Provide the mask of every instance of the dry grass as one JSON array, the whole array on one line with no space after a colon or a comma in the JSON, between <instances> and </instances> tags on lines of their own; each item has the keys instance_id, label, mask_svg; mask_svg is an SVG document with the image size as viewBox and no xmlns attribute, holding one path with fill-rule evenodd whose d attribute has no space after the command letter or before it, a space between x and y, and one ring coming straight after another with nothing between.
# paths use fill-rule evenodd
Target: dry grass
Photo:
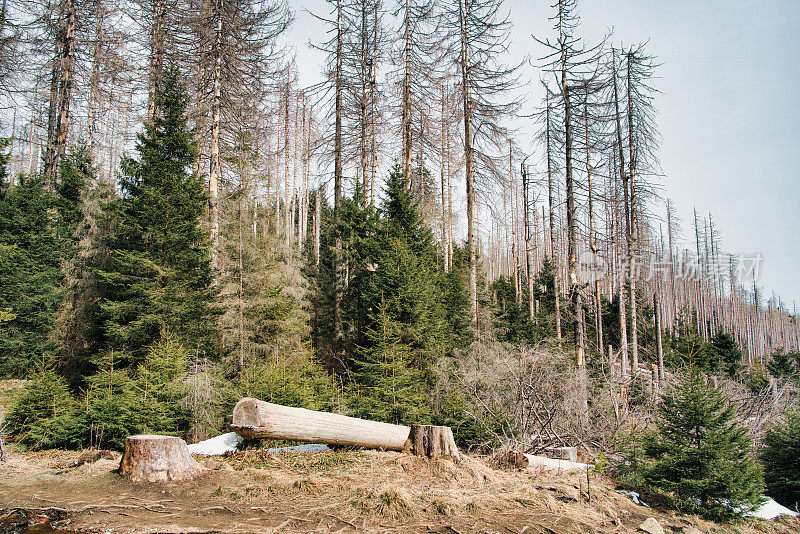
<instances>
[{"instance_id":1,"label":"dry grass","mask_svg":"<svg viewBox=\"0 0 800 534\"><path fill-rule=\"evenodd\" d=\"M17 453L0 472L0 484L9 506L30 507L54 506L77 510L91 503L95 514L78 513L72 521L71 528L118 533L210 531L265 532L459 532L554 532L558 534L635 532L647 516L655 517L667 532L680 532L683 526L694 525L704 533L737 532L741 534L764 532L785 534L800 531L800 521L757 522L724 528L692 517L637 506L627 497L616 492L613 483L601 477L592 477L592 502L587 499L585 475L552 473L546 471L493 469L484 458L468 457L458 465L449 460L431 460L393 452L353 451L269 455L252 450L221 461L237 468L213 470L189 483L132 485L111 471L119 461L103 460L57 475L54 466L63 464L78 453L51 451L44 453Z\"/></svg>"}]
</instances>

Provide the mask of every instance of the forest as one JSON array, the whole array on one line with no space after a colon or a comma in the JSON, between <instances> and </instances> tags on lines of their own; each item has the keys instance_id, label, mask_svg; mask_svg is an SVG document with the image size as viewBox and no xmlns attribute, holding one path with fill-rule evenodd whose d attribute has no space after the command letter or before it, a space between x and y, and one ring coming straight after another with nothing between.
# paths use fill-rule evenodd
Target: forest
<instances>
[{"instance_id":1,"label":"forest","mask_svg":"<svg viewBox=\"0 0 800 534\"><path fill-rule=\"evenodd\" d=\"M695 211L693 220L680 222L659 162L658 93L660 59L649 53L646 34L639 43L616 44L612 33L596 43L582 38L577 0L553 0L549 35L530 35L530 56L516 65L508 59L509 13L502 0L325 0L312 11L328 32L310 45L325 56L322 83L302 85L295 50L307 44L284 41L298 8L284 0L1 0L0 38L0 379L27 380L23 396L1 424L6 438L30 448L121 448L127 435L142 433L171 434L195 443L226 431L232 407L242 396L399 424L423 423L451 426L461 449L482 454L508 446L530 451L575 444L594 457L605 456L615 476L682 494L682 507L712 509L716 518L731 512L708 495L755 506L763 491L791 508L800 500L800 464L787 469L786 450L800 451L800 327L795 309L757 286L760 257L726 252L713 216ZM702 469L703 457L687 454L681 425L708 426L717 465L700 476L713 488L689 489L674 480L675 469ZM536 126L536 138L522 139L513 125L521 119ZM698 408L698 421L683 421L688 404ZM541 101L520 89L535 84Z\"/></svg>"}]
</instances>

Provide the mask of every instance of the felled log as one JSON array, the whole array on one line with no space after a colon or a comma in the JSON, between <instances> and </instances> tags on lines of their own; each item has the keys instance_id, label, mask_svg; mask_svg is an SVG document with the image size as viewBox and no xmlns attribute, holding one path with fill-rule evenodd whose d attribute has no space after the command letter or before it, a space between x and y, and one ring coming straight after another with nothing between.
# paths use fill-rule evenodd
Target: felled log
<instances>
[{"instance_id":1,"label":"felled log","mask_svg":"<svg viewBox=\"0 0 800 534\"><path fill-rule=\"evenodd\" d=\"M409 437L410 427L366 420L330 413L279 405L252 398L243 398L234 407L231 429L246 439L275 439L327 444L401 451Z\"/></svg>"},{"instance_id":2,"label":"felled log","mask_svg":"<svg viewBox=\"0 0 800 534\"><path fill-rule=\"evenodd\" d=\"M126 438L124 452L120 463L119 474L123 476L129 476L132 482L164 482L189 480L206 469L193 459L188 450L186 443L179 437L155 435L134 435Z\"/></svg>"},{"instance_id":3,"label":"felled log","mask_svg":"<svg viewBox=\"0 0 800 534\"><path fill-rule=\"evenodd\" d=\"M418 425L411 425L409 439L410 443L409 450L415 455L433 458L447 457L460 462L460 454L454 440L453 434L451 428L446 426Z\"/></svg>"},{"instance_id":4,"label":"felled log","mask_svg":"<svg viewBox=\"0 0 800 534\"><path fill-rule=\"evenodd\" d=\"M543 468L548 470L561 471L584 471L588 468L587 464L583 463L528 454L512 450L499 456L497 459L498 464L505 467L528 469Z\"/></svg>"},{"instance_id":5,"label":"felled log","mask_svg":"<svg viewBox=\"0 0 800 534\"><path fill-rule=\"evenodd\" d=\"M545 447L543 450L544 455L549 458L565 460L576 462L577 460L577 448L575 447L563 446L565 447Z\"/></svg>"}]
</instances>

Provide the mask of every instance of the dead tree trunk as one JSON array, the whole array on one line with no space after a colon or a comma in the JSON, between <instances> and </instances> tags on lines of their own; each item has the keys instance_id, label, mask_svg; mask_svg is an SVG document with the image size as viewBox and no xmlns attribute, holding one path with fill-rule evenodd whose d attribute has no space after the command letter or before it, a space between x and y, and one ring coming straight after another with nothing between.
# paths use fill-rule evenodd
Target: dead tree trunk
<instances>
[{"instance_id":1,"label":"dead tree trunk","mask_svg":"<svg viewBox=\"0 0 800 534\"><path fill-rule=\"evenodd\" d=\"M412 45L411 24L411 13L410 0L406 0L405 4L404 23L404 73L402 89L402 170L409 184L412 159L412 138L411 119L410 86L412 73L411 72L411 49Z\"/></svg>"},{"instance_id":2,"label":"dead tree trunk","mask_svg":"<svg viewBox=\"0 0 800 534\"><path fill-rule=\"evenodd\" d=\"M474 143L472 128L473 112L472 96L470 92L472 85L469 52L469 30L462 2L459 2L460 20L462 93L463 103L465 154L467 214L469 285L470 310L473 326L478 327L477 260L476 209Z\"/></svg>"},{"instance_id":3,"label":"dead tree trunk","mask_svg":"<svg viewBox=\"0 0 800 534\"><path fill-rule=\"evenodd\" d=\"M411 429L407 426L386 423L355 418L337 414L284 406L266 402L251 398L244 398L238 402L234 408L231 429L247 439L277 439L360 447L366 447L400 451L404 449Z\"/></svg>"},{"instance_id":4,"label":"dead tree trunk","mask_svg":"<svg viewBox=\"0 0 800 534\"><path fill-rule=\"evenodd\" d=\"M212 112L211 160L210 164L209 183L210 230L212 257L212 264L218 268L219 234L219 186L220 164L219 146L220 142L222 61L223 0L217 0L216 12L217 20L213 52L214 58L214 70Z\"/></svg>"},{"instance_id":5,"label":"dead tree trunk","mask_svg":"<svg viewBox=\"0 0 800 534\"><path fill-rule=\"evenodd\" d=\"M334 153L334 210L333 217L334 239L334 308L333 327L335 340L334 345L338 349L342 326L342 315L341 308L343 296L342 247L341 229L339 225L341 204L342 182L342 113L343 74L342 67L343 45L343 34L342 5L341 0L337 0L337 32L336 55L335 88L335 110Z\"/></svg>"},{"instance_id":6,"label":"dead tree trunk","mask_svg":"<svg viewBox=\"0 0 800 534\"><path fill-rule=\"evenodd\" d=\"M546 140L547 162L548 189L549 219L550 247L554 281L554 293L555 321L556 337L560 340L562 336L561 329L559 273L558 263L556 257L556 242L554 216L554 192L552 174L553 174L551 152L551 135L549 94L546 106Z\"/></svg>"},{"instance_id":7,"label":"dead tree trunk","mask_svg":"<svg viewBox=\"0 0 800 534\"><path fill-rule=\"evenodd\" d=\"M663 353L661 315L657 296L654 292L653 298L654 312L654 324L656 332L657 355L658 373L658 378L659 384L663 383L665 377Z\"/></svg>"}]
</instances>

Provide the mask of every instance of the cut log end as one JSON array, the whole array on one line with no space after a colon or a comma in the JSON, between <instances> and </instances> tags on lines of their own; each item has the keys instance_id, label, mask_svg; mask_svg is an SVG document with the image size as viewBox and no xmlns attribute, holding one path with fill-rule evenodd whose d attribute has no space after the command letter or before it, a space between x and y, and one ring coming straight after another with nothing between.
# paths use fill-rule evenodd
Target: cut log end
<instances>
[{"instance_id":1,"label":"cut log end","mask_svg":"<svg viewBox=\"0 0 800 534\"><path fill-rule=\"evenodd\" d=\"M455 461L461 461L461 456L455 442L451 428L446 426L418 425L412 425L409 436L407 447L412 454L432 458L449 458Z\"/></svg>"},{"instance_id":2,"label":"cut log end","mask_svg":"<svg viewBox=\"0 0 800 534\"><path fill-rule=\"evenodd\" d=\"M530 464L528 456L520 452L513 450L497 455L494 459L498 466L502 468L522 469L527 468Z\"/></svg>"},{"instance_id":3,"label":"cut log end","mask_svg":"<svg viewBox=\"0 0 800 534\"><path fill-rule=\"evenodd\" d=\"M119 475L130 477L132 482L172 482L183 481L191 479L205 470L198 462L193 459L185 442L179 437L155 435L134 435L126 438L124 451L120 464Z\"/></svg>"}]
</instances>

